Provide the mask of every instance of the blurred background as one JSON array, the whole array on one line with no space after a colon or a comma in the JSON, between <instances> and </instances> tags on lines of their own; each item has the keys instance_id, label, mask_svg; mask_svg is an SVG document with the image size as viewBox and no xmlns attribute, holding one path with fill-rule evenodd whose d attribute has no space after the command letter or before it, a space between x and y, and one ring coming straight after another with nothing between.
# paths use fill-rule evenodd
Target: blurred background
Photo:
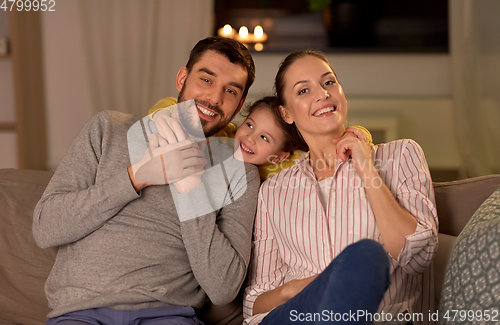
<instances>
[{"instance_id":1,"label":"blurred background","mask_svg":"<svg viewBox=\"0 0 500 325\"><path fill-rule=\"evenodd\" d=\"M252 0L235 1L221 0L106 0L52 0L52 11L25 7L34 1L8 2L7 8L0 8L0 168L42 169L55 170L76 135L90 116L100 111L110 109L144 116L157 101L168 96L176 97L175 78L178 69L186 63L191 49L200 38L219 34L240 39L249 47L256 63L256 80L247 97L247 103L273 93L273 80L279 64L288 53L301 49L315 49L325 51L345 91L349 107L349 124L359 124L369 128L377 143L411 137L423 147L434 181L451 180L500 172L500 4L499 0Z\"/></svg>"}]
</instances>

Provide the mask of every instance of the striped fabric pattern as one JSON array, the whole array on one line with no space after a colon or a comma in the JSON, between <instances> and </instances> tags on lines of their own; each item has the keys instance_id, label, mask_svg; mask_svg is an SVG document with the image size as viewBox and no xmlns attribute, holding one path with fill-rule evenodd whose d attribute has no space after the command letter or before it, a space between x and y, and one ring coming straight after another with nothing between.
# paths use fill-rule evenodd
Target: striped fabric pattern
<instances>
[{"instance_id":1,"label":"striped fabric pattern","mask_svg":"<svg viewBox=\"0 0 500 325\"><path fill-rule=\"evenodd\" d=\"M329 182L330 190L327 208L323 208L319 195L319 183L315 178L313 169L309 162L309 154L305 154L296 164L264 182L260 189L254 236L252 259L249 276L250 282L245 291L244 310L245 323L258 324L266 314L251 316L254 301L258 295L294 279L301 279L320 273L347 246L364 238L373 239L383 244L371 207L366 197L362 179L357 176L352 161L338 162L334 175ZM432 270L429 266L438 246L437 233L438 222L435 205L432 181L422 149L416 142L404 139L372 147L372 158L381 178L399 203L417 219L417 228L413 234L406 237L404 247L397 258L391 258L391 284L384 297L379 311L395 315L407 311L411 313L421 312L425 314L424 321L414 324L427 324L428 310L433 309Z\"/></svg>"}]
</instances>

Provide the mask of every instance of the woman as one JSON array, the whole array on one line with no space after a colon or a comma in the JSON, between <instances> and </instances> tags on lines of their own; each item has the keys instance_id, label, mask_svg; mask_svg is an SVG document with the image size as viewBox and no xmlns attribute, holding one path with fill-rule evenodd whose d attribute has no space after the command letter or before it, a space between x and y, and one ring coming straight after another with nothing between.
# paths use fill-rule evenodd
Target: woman
<instances>
[{"instance_id":1,"label":"woman","mask_svg":"<svg viewBox=\"0 0 500 325\"><path fill-rule=\"evenodd\" d=\"M306 320L369 323L376 321L411 321L416 324L428 322L426 314L432 306L429 264L437 248L437 220L432 183L422 149L412 140L400 140L372 147L361 137L346 137L345 121L347 113L347 101L333 69L324 55L314 51L301 51L290 54L281 64L275 80L275 88L281 102L280 113L286 123L294 124L309 147L309 152L292 166L267 181L261 186L254 235L254 244L249 287L245 290L244 313L248 324L276 324ZM384 267L389 265L390 260L390 287L385 280ZM356 317L338 319L348 311L355 313Z\"/></svg>"}]
</instances>

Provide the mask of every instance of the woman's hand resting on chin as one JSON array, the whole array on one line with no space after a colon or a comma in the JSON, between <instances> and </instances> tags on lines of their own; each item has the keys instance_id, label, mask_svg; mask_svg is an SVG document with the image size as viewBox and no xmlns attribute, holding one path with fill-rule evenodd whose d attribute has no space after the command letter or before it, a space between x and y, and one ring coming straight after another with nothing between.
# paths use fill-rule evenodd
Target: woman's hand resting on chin
<instances>
[{"instance_id":1,"label":"woman's hand resting on chin","mask_svg":"<svg viewBox=\"0 0 500 325\"><path fill-rule=\"evenodd\" d=\"M345 133L341 138L335 139L332 141L337 147L337 158L341 159L345 163L349 157L353 160L354 166L358 176L363 178L368 172L376 170L375 169L373 162L371 158L371 147L364 132L355 128L347 128Z\"/></svg>"}]
</instances>

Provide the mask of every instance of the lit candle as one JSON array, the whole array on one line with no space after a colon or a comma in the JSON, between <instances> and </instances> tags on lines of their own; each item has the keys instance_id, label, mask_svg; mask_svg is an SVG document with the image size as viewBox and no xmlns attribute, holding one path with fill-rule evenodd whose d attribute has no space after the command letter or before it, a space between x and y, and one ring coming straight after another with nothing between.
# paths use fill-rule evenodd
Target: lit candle
<instances>
[{"instance_id":1,"label":"lit candle","mask_svg":"<svg viewBox=\"0 0 500 325\"><path fill-rule=\"evenodd\" d=\"M257 25L254 30L254 34L257 39L259 39L263 37L264 31L263 33L263 28L261 26Z\"/></svg>"},{"instance_id":2,"label":"lit candle","mask_svg":"<svg viewBox=\"0 0 500 325\"><path fill-rule=\"evenodd\" d=\"M248 35L248 28L246 26L242 26L239 30L239 36L242 38L246 38Z\"/></svg>"},{"instance_id":3,"label":"lit candle","mask_svg":"<svg viewBox=\"0 0 500 325\"><path fill-rule=\"evenodd\" d=\"M228 36L232 34L232 28L229 24L225 24L227 25L224 25L223 29L223 33Z\"/></svg>"}]
</instances>

